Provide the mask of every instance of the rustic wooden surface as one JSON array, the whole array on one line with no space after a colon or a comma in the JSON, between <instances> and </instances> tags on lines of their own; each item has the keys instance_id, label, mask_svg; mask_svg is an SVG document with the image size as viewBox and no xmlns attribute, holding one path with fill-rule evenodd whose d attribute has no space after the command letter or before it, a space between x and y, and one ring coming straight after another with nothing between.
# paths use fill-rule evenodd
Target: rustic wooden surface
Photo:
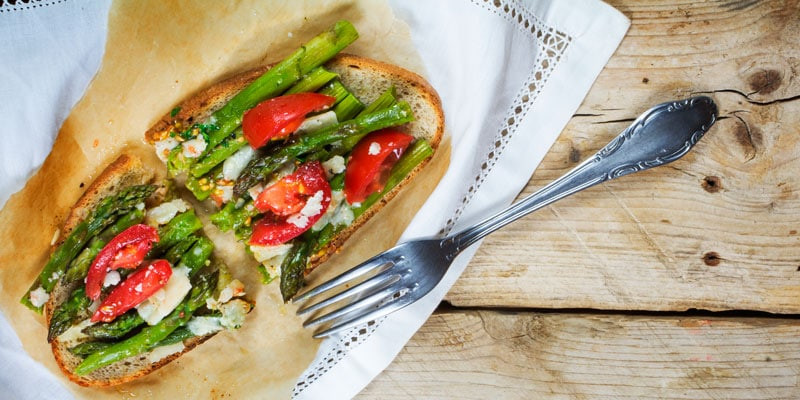
<instances>
[{"instance_id":1,"label":"rustic wooden surface","mask_svg":"<svg viewBox=\"0 0 800 400\"><path fill-rule=\"evenodd\" d=\"M529 194L594 153L652 104L702 93L714 97L720 108L720 120L691 154L669 166L622 178L561 201L486 239L470 266L445 299L452 306L434 315L385 372L363 391L359 398L521 398L636 398L800 398L800 322L792 317L800 313L800 70L800 4L796 1L754 1L614 0L610 2L633 21L629 32L579 109L532 178L522 195ZM753 319L736 312L717 318L680 313L687 310L758 310L772 313ZM558 309L607 310L601 315ZM496 309L512 306L513 314Z\"/></svg>"},{"instance_id":2,"label":"rustic wooden surface","mask_svg":"<svg viewBox=\"0 0 800 400\"><path fill-rule=\"evenodd\" d=\"M798 399L797 376L800 371L800 321L779 319L744 319L657 317L638 317L614 315L507 313L492 311L454 311L435 314L409 343L392 365L360 394L361 399L639 399L755 399Z\"/></svg>"}]
</instances>

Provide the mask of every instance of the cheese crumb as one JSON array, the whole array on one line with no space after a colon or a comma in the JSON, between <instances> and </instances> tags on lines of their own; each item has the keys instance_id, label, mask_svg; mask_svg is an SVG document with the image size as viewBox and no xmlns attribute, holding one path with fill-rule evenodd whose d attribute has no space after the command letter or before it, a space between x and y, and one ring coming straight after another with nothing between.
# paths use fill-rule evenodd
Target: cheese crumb
<instances>
[{"instance_id":1,"label":"cheese crumb","mask_svg":"<svg viewBox=\"0 0 800 400\"><path fill-rule=\"evenodd\" d=\"M223 329L220 323L220 317L202 316L197 316L191 318L187 325L190 332L196 336L203 336L217 332Z\"/></svg>"},{"instance_id":2,"label":"cheese crumb","mask_svg":"<svg viewBox=\"0 0 800 400\"><path fill-rule=\"evenodd\" d=\"M180 342L172 344L163 346L155 347L148 355L148 360L153 363L157 362L169 356L180 352L185 349L183 342Z\"/></svg>"},{"instance_id":3,"label":"cheese crumb","mask_svg":"<svg viewBox=\"0 0 800 400\"><path fill-rule=\"evenodd\" d=\"M145 222L149 225L154 226L163 225L167 223L179 213L187 211L190 207L188 203L182 199L176 199L169 202L163 203L147 211Z\"/></svg>"},{"instance_id":4,"label":"cheese crumb","mask_svg":"<svg viewBox=\"0 0 800 400\"><path fill-rule=\"evenodd\" d=\"M322 165L325 171L326 175L329 179L335 175L344 172L346 168L344 157L337 155L322 163Z\"/></svg>"},{"instance_id":5,"label":"cheese crumb","mask_svg":"<svg viewBox=\"0 0 800 400\"><path fill-rule=\"evenodd\" d=\"M287 222L294 225L299 228L304 228L308 226L309 222L309 217L320 214L323 210L322 202L324 194L322 190L319 190L311 197L307 201L303 208L297 213L287 218Z\"/></svg>"},{"instance_id":6,"label":"cheese crumb","mask_svg":"<svg viewBox=\"0 0 800 400\"><path fill-rule=\"evenodd\" d=\"M292 244L280 244L282 245L268 246L250 245L250 249L252 252L255 259L260 263L264 262L273 258L287 254L292 247Z\"/></svg>"},{"instance_id":7,"label":"cheese crumb","mask_svg":"<svg viewBox=\"0 0 800 400\"><path fill-rule=\"evenodd\" d=\"M60 236L60 230L58 227L55 231L50 243L51 246L55 245Z\"/></svg>"},{"instance_id":8,"label":"cheese crumb","mask_svg":"<svg viewBox=\"0 0 800 400\"><path fill-rule=\"evenodd\" d=\"M248 145L246 145L224 161L223 166L223 179L231 181L235 181L249 162L255 156L255 150Z\"/></svg>"},{"instance_id":9,"label":"cheese crumb","mask_svg":"<svg viewBox=\"0 0 800 400\"><path fill-rule=\"evenodd\" d=\"M165 139L161 140L154 143L155 150L157 155L163 162L167 162L169 154L173 148L177 147L179 144L178 140L173 137L168 137Z\"/></svg>"},{"instance_id":10,"label":"cheese crumb","mask_svg":"<svg viewBox=\"0 0 800 400\"><path fill-rule=\"evenodd\" d=\"M372 142L369 147L368 152L369 155L376 155L380 153L381 148L380 144L376 142Z\"/></svg>"},{"instance_id":11,"label":"cheese crumb","mask_svg":"<svg viewBox=\"0 0 800 400\"><path fill-rule=\"evenodd\" d=\"M254 200L258 198L259 194L264 190L264 186L260 183L256 185L247 190L250 197Z\"/></svg>"},{"instance_id":12,"label":"cheese crumb","mask_svg":"<svg viewBox=\"0 0 800 400\"><path fill-rule=\"evenodd\" d=\"M190 140L183 142L183 155L188 158L197 158L206 150L207 144L203 136L198 135L198 136Z\"/></svg>"},{"instance_id":13,"label":"cheese crumb","mask_svg":"<svg viewBox=\"0 0 800 400\"><path fill-rule=\"evenodd\" d=\"M121 279L120 273L118 271L114 270L107 273L104 279L103 286L104 287L115 285L119 283Z\"/></svg>"},{"instance_id":14,"label":"cheese crumb","mask_svg":"<svg viewBox=\"0 0 800 400\"><path fill-rule=\"evenodd\" d=\"M30 292L29 298L32 305L37 308L43 306L49 299L49 295L41 286L36 289Z\"/></svg>"}]
</instances>

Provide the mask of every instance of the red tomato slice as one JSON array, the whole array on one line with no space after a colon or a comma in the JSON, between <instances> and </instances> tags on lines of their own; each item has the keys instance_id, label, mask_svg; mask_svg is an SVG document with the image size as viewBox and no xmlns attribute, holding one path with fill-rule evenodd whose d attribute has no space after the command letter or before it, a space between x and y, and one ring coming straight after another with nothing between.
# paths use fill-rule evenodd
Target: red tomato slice
<instances>
[{"instance_id":1,"label":"red tomato slice","mask_svg":"<svg viewBox=\"0 0 800 400\"><path fill-rule=\"evenodd\" d=\"M293 173L286 176L260 193L254 204L262 213L269 211L273 213L255 223L249 243L255 245L276 245L281 244L298 236L307 230L317 222L328 209L331 199L331 188L326 179L324 170L319 161L314 161L303 164ZM319 198L319 206L306 208L311 198Z\"/></svg>"},{"instance_id":2,"label":"red tomato slice","mask_svg":"<svg viewBox=\"0 0 800 400\"><path fill-rule=\"evenodd\" d=\"M100 296L104 279L109 270L121 268L134 268L140 264L148 251L152 248L152 243L160 241L156 228L143 224L138 224L130 227L119 234L101 249L88 270L86 281L86 293L91 300L95 300Z\"/></svg>"},{"instance_id":3,"label":"red tomato slice","mask_svg":"<svg viewBox=\"0 0 800 400\"><path fill-rule=\"evenodd\" d=\"M164 260L156 260L147 266L135 272L129 276L105 298L91 318L91 322L109 322L114 320L118 316L126 312L141 303L160 289L167 283L172 273L172 269L168 261Z\"/></svg>"},{"instance_id":4,"label":"red tomato slice","mask_svg":"<svg viewBox=\"0 0 800 400\"><path fill-rule=\"evenodd\" d=\"M393 129L384 129L370 134L360 140L351 153L345 172L344 185L344 191L345 197L350 204L359 203L365 200L372 193L382 190L388 178L392 168L402 155L405 150L413 140L413 136Z\"/></svg>"},{"instance_id":5,"label":"red tomato slice","mask_svg":"<svg viewBox=\"0 0 800 400\"><path fill-rule=\"evenodd\" d=\"M330 107L335 101L334 97L316 93L297 93L273 98L260 103L245 113L242 122L242 127L245 138L254 149L260 148L270 140L283 138L288 136L300 126L307 114L323 110Z\"/></svg>"}]
</instances>

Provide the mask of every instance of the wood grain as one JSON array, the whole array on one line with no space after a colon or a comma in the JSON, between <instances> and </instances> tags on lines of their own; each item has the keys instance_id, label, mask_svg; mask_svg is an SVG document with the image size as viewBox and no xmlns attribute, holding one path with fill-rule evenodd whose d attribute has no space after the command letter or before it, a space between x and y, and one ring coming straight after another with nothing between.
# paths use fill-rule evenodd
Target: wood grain
<instances>
[{"instance_id":1,"label":"wood grain","mask_svg":"<svg viewBox=\"0 0 800 400\"><path fill-rule=\"evenodd\" d=\"M736 1L616 0L611 3L632 19L632 27L576 114L535 173L522 195L528 194L574 167L578 162L597 151L650 105L703 93L714 97L720 108L720 120L689 155L668 166L622 178L561 201L487 238L470 266L445 299L454 305L643 310L746 309L785 313L800 313L800 104L800 6L797 1Z\"/></svg>"},{"instance_id":2,"label":"wood grain","mask_svg":"<svg viewBox=\"0 0 800 400\"><path fill-rule=\"evenodd\" d=\"M797 375L800 371L800 321L784 319L738 319L675 317L647 317L522 313L503 313L490 311L436 313L412 339L392 364L356 398L363 400L374 399L700 399L800 399Z\"/></svg>"}]
</instances>

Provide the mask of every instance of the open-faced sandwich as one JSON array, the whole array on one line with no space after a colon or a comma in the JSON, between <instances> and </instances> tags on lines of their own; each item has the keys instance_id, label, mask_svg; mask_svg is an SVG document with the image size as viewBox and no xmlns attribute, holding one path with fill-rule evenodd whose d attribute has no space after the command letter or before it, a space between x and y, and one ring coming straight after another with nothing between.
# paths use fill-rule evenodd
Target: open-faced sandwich
<instances>
[{"instance_id":1,"label":"open-faced sandwich","mask_svg":"<svg viewBox=\"0 0 800 400\"><path fill-rule=\"evenodd\" d=\"M239 328L253 305L243 298L244 288L240 281L233 278L224 264L212 256L214 244L202 234L202 223L188 203L175 197L168 185L151 185L152 175L137 157L122 155L102 172L73 207L61 230L64 240L55 248L43 270L21 302L39 312L44 311L48 327L47 337L58 365L71 380L84 386L104 386L122 383L154 371L222 330Z\"/></svg>"},{"instance_id":2,"label":"open-faced sandwich","mask_svg":"<svg viewBox=\"0 0 800 400\"><path fill-rule=\"evenodd\" d=\"M350 22L340 21L277 64L242 73L205 89L177 106L146 132L146 137L167 165L169 173L183 183L198 200L212 199L219 211L210 218L222 231L233 231L258 261L264 283L280 276L280 287L284 300L290 299L303 285L305 275L339 249L347 238L398 193L430 158L440 142L445 127L439 96L422 77L403 69L367 58L336 54L357 38L358 34Z\"/></svg>"}]
</instances>

